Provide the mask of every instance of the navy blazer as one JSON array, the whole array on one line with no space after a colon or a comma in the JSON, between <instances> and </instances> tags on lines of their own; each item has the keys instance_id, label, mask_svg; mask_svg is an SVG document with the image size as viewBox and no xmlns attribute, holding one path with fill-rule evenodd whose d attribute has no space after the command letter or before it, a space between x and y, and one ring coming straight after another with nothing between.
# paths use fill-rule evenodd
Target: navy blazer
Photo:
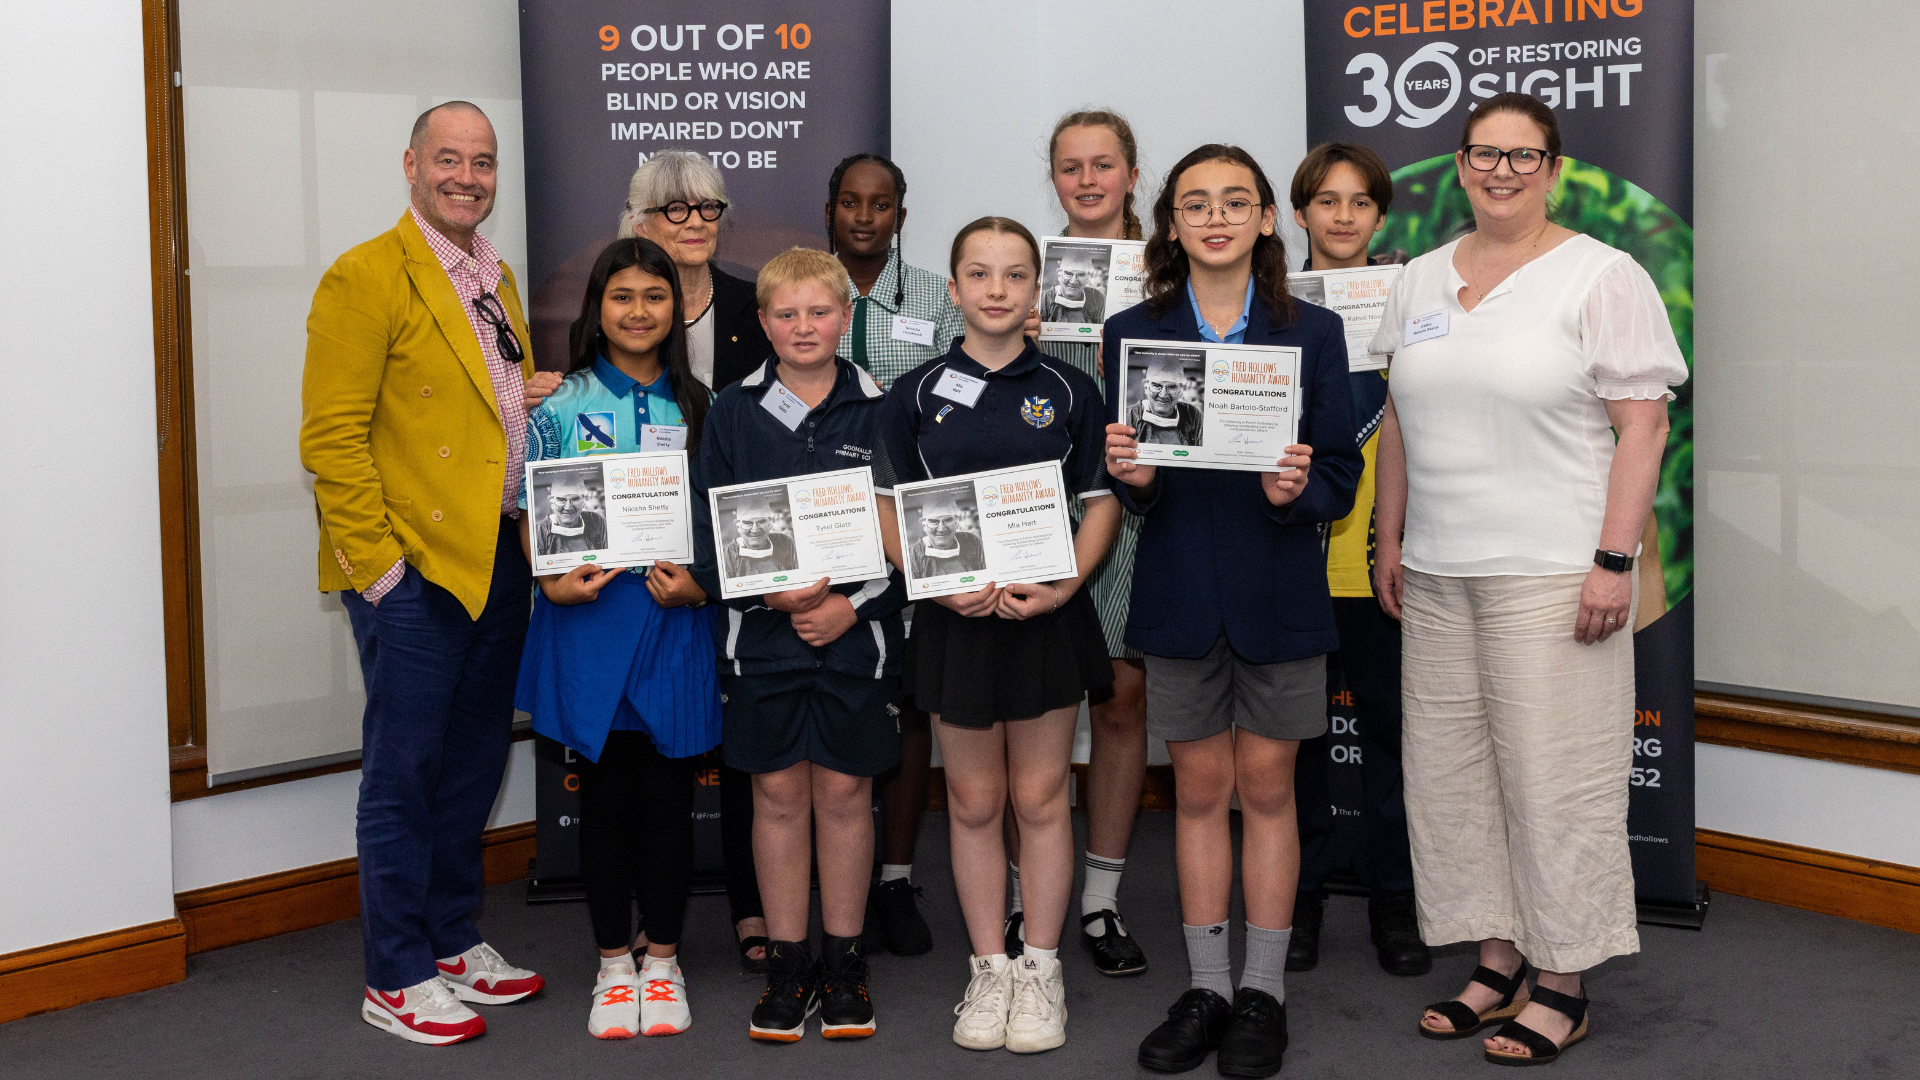
<instances>
[{"instance_id":1,"label":"navy blazer","mask_svg":"<svg viewBox=\"0 0 1920 1080\"><path fill-rule=\"evenodd\" d=\"M1255 295L1243 341L1250 345L1296 346L1302 350L1300 441L1314 449L1309 481L1297 500L1279 508L1268 503L1256 472L1161 467L1153 486L1138 495L1117 479L1113 484L1125 507L1144 517L1134 569L1125 644L1151 655L1178 658L1204 657L1223 633L1243 660L1266 664L1308 658L1339 648L1326 574L1324 525L1349 515L1365 463L1356 440L1342 318L1321 307L1297 301L1294 325L1277 328L1268 305ZM1156 317L1144 303L1107 319L1103 335L1105 386L1124 387L1119 368L1121 339L1201 342L1191 303L1181 289L1165 316Z\"/></svg>"}]
</instances>

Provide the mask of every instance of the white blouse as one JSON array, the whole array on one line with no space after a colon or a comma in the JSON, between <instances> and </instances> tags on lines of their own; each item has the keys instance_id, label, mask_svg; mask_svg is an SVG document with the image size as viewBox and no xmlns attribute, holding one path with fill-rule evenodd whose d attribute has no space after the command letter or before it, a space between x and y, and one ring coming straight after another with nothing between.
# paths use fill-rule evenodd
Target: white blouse
<instances>
[{"instance_id":1,"label":"white blouse","mask_svg":"<svg viewBox=\"0 0 1920 1080\"><path fill-rule=\"evenodd\" d=\"M1406 568L1439 576L1583 574L1590 568L1601 531L1615 440L1603 399L1666 400L1689 373L1650 275L1625 253L1578 234L1514 272L1467 312L1457 299L1464 282L1452 263L1458 241L1411 261L1396 282L1369 351L1391 355L1391 393L1405 449L1409 487L1402 555ZM1410 331L1410 322L1443 314L1447 332L1428 337Z\"/></svg>"},{"instance_id":2,"label":"white blouse","mask_svg":"<svg viewBox=\"0 0 1920 1080\"><path fill-rule=\"evenodd\" d=\"M689 366L693 375L705 386L712 388L715 359L715 325L714 306L711 300L705 310L693 321L685 324L688 335Z\"/></svg>"}]
</instances>

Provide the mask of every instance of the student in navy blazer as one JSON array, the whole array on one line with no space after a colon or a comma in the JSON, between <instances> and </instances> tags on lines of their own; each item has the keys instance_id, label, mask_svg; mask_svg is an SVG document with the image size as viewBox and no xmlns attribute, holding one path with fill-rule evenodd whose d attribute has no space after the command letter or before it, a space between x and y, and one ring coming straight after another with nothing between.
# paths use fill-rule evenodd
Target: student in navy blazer
<instances>
[{"instance_id":1,"label":"student in navy blazer","mask_svg":"<svg viewBox=\"0 0 1920 1080\"><path fill-rule=\"evenodd\" d=\"M1300 348L1299 435L1266 472L1140 465L1134 429L1121 422L1108 426L1107 464L1124 507L1143 516L1125 642L1145 654L1148 731L1166 743L1175 770L1177 871L1191 985L1139 1047L1139 1063L1156 1071L1186 1072L1215 1050L1221 1075L1264 1077L1279 1071L1287 1044L1284 968L1299 867L1299 846L1292 780L1299 742L1326 731L1325 655L1338 647L1323 544L1326 525L1349 514L1364 462L1355 438L1342 319L1289 296L1273 188L1254 158L1237 147L1209 143L1188 154L1172 170L1154 206L1154 234L1147 247L1147 300L1104 323L1104 382L1116 400L1127 396L1119 355L1123 338ZM1236 794L1242 814L1242 890L1246 915L1246 960L1237 990L1230 977L1227 924L1235 862L1229 808Z\"/></svg>"}]
</instances>

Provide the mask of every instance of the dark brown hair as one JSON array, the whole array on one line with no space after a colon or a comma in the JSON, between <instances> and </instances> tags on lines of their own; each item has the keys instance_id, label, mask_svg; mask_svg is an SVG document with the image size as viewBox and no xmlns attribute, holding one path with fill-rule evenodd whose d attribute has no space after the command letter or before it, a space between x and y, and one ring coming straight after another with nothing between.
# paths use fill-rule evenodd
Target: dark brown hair
<instances>
[{"instance_id":1,"label":"dark brown hair","mask_svg":"<svg viewBox=\"0 0 1920 1080\"><path fill-rule=\"evenodd\" d=\"M669 255L652 240L636 237L616 240L603 250L594 265L585 291L580 318L570 327L568 375L590 369L607 347L601 323L602 303L610 277L630 267L670 283L672 307L667 334L657 349L661 365L668 375L676 403L688 429L687 448L697 449L712 394L691 371L687 332L680 316L684 303L678 272Z\"/></svg>"},{"instance_id":2,"label":"dark brown hair","mask_svg":"<svg viewBox=\"0 0 1920 1080\"><path fill-rule=\"evenodd\" d=\"M1137 142L1129 123L1117 113L1103 109L1092 109L1073 112L1062 117L1056 124L1050 137L1048 151L1050 177L1059 138L1066 129L1077 126L1100 127L1108 129L1116 136L1129 169L1138 169ZM1130 188L1125 194L1123 205L1124 239L1139 240L1144 238L1141 222L1136 213L1134 192Z\"/></svg>"},{"instance_id":3,"label":"dark brown hair","mask_svg":"<svg viewBox=\"0 0 1920 1080\"><path fill-rule=\"evenodd\" d=\"M1293 209L1304 210L1325 181L1333 166L1342 162L1352 165L1364 177L1368 195L1377 205L1380 214L1384 217L1390 208L1394 191L1391 175L1383 160L1368 147L1346 143L1323 143L1311 149L1297 168L1290 189L1290 198Z\"/></svg>"},{"instance_id":4,"label":"dark brown hair","mask_svg":"<svg viewBox=\"0 0 1920 1080\"><path fill-rule=\"evenodd\" d=\"M1146 303L1156 317L1166 315L1190 277L1189 259L1174 232L1174 211L1178 186L1184 172L1199 164L1218 161L1239 165L1252 172L1261 210L1276 205L1275 191L1261 167L1244 149L1226 144L1205 144L1188 153L1167 174L1166 180L1153 205L1154 233L1146 248L1147 272ZM1257 297L1267 304L1281 328L1293 325L1297 309L1287 286L1288 266L1284 243L1277 231L1256 236L1252 252L1252 272Z\"/></svg>"},{"instance_id":5,"label":"dark brown hair","mask_svg":"<svg viewBox=\"0 0 1920 1080\"><path fill-rule=\"evenodd\" d=\"M1041 263L1038 244L1030 230L1016 220L1001 216L984 216L962 227L956 235L950 251L950 277L957 279L957 267L966 240L975 233L987 231L1017 236L1026 242L1033 255L1035 273L1039 272Z\"/></svg>"},{"instance_id":6,"label":"dark brown hair","mask_svg":"<svg viewBox=\"0 0 1920 1080\"><path fill-rule=\"evenodd\" d=\"M1556 117L1551 109L1531 95L1517 92L1503 92L1481 103L1467 114L1461 137L1460 148L1463 152L1471 143L1472 131L1479 120L1501 112L1518 114L1532 120L1543 132L1546 142L1544 149L1549 157L1557 159L1561 154L1561 137Z\"/></svg>"}]
</instances>

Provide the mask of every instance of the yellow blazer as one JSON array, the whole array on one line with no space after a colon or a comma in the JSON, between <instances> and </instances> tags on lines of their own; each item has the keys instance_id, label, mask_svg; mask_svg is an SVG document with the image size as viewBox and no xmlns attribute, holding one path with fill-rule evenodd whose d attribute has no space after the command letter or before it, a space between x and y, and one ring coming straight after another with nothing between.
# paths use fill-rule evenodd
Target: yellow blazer
<instances>
[{"instance_id":1,"label":"yellow blazer","mask_svg":"<svg viewBox=\"0 0 1920 1080\"><path fill-rule=\"evenodd\" d=\"M301 462L313 475L319 531L319 590L366 589L401 558L459 599L475 619L485 606L493 568L509 444L480 344L448 276L409 212L402 214L395 228L343 254L323 276L307 321L308 341L302 387ZM512 273L502 262L501 299L523 351L522 377L533 374L530 338Z\"/></svg>"}]
</instances>

